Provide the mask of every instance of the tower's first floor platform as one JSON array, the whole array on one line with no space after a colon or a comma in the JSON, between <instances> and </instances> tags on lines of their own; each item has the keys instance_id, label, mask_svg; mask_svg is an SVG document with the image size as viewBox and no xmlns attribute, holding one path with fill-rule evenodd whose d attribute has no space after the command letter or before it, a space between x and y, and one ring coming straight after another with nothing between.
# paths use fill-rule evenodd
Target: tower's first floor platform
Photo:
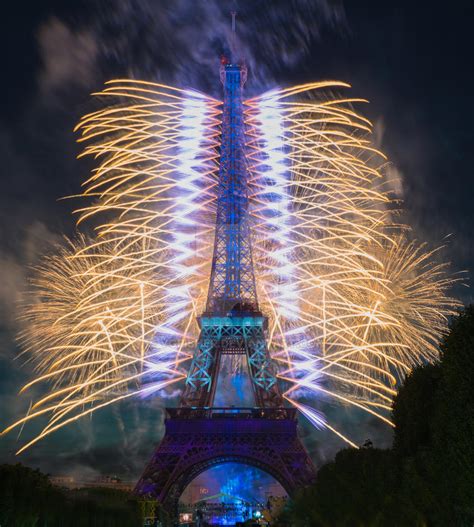
<instances>
[{"instance_id":1,"label":"tower's first floor platform","mask_svg":"<svg viewBox=\"0 0 474 527\"><path fill-rule=\"evenodd\" d=\"M167 410L165 422L165 434L136 487L136 493L157 499L167 510L176 511L179 498L188 484L201 473L214 466L228 462L242 463L258 468L274 477L290 495L299 487L309 484L315 479L315 467L297 435L296 409L286 408L250 408L180 407Z\"/></svg>"}]
</instances>

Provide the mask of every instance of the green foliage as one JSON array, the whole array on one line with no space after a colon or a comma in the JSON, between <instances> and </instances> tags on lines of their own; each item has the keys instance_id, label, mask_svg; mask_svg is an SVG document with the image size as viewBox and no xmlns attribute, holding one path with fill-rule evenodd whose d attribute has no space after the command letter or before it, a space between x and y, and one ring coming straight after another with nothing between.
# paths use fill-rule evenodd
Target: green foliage
<instances>
[{"instance_id":1,"label":"green foliage","mask_svg":"<svg viewBox=\"0 0 474 527\"><path fill-rule=\"evenodd\" d=\"M394 401L393 418L395 429L393 449L384 451L371 448L349 449L339 452L334 461L320 468L315 486L304 490L292 500L280 520L280 524L295 527L424 527L471 527L474 523L474 306L465 309L452 323L449 333L441 345L442 356L438 364L420 366L408 376Z\"/></svg>"},{"instance_id":2,"label":"green foliage","mask_svg":"<svg viewBox=\"0 0 474 527\"><path fill-rule=\"evenodd\" d=\"M405 504L404 496L399 487L399 474L390 451L371 448L346 449L339 452L334 461L324 466L319 470L316 484L312 487L304 490L292 501L286 514L286 523L296 527L367 527L406 526L414 527L424 525L422 518L409 502Z\"/></svg>"},{"instance_id":3,"label":"green foliage","mask_svg":"<svg viewBox=\"0 0 474 527\"><path fill-rule=\"evenodd\" d=\"M64 491L51 485L46 475L18 464L19 465L0 465L0 527L138 527L142 525L139 502L128 493L111 489L80 489L73 491Z\"/></svg>"},{"instance_id":4,"label":"green foliage","mask_svg":"<svg viewBox=\"0 0 474 527\"><path fill-rule=\"evenodd\" d=\"M446 521L456 521L458 525L472 526L474 522L474 306L470 306L458 317L453 321L450 332L442 344L442 377L436 400L436 412L433 422L433 435L432 454L433 476L438 482L436 500L443 504L445 524L440 521L437 525L446 525Z\"/></svg>"},{"instance_id":5,"label":"green foliage","mask_svg":"<svg viewBox=\"0 0 474 527\"><path fill-rule=\"evenodd\" d=\"M19 464L17 465L6 465L0 466L0 526L5 527L20 527L41 526L55 520L54 502L60 502L60 492L53 487L46 476L37 470L33 470Z\"/></svg>"},{"instance_id":6,"label":"green foliage","mask_svg":"<svg viewBox=\"0 0 474 527\"><path fill-rule=\"evenodd\" d=\"M429 364L415 369L406 379L404 384L395 398L393 405L392 418L395 425L394 442L393 447L396 454L403 457L411 456L430 446L432 441L432 426L435 410L435 394L439 386L441 374L441 364Z\"/></svg>"},{"instance_id":7,"label":"green foliage","mask_svg":"<svg viewBox=\"0 0 474 527\"><path fill-rule=\"evenodd\" d=\"M437 364L418 368L407 379L394 402L393 416L396 427L394 447L404 471L404 487L418 496L418 507L424 511L430 525L435 527L449 525L464 527L474 525L474 307L467 308L452 321L450 331L441 345L441 361Z\"/></svg>"}]
</instances>

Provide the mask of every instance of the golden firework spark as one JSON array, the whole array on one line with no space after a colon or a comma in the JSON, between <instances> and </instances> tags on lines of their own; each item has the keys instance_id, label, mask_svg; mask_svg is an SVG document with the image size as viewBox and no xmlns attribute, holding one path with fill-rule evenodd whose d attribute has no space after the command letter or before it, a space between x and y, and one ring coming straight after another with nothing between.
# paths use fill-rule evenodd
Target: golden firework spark
<instances>
[{"instance_id":1,"label":"golden firework spark","mask_svg":"<svg viewBox=\"0 0 474 527\"><path fill-rule=\"evenodd\" d=\"M432 250L408 240L406 227L398 224L384 174L385 158L370 142L371 123L352 108L360 100L328 96L328 91L348 87L345 83L327 81L273 91L245 102L255 271L262 306L270 317L269 338L271 354L282 365L280 377L291 384L284 396L317 426L324 426L346 439L313 408L299 399L302 394L316 405L321 397L356 406L390 423L387 415L397 382L415 365L438 358L437 343L458 303L447 294L452 282L445 265L437 263ZM7 428L7 432L42 414L51 418L42 432L22 449L70 422L114 402L141 393L154 393L183 378L181 363L189 358L198 337L196 317L204 308L212 256L218 162L220 102L198 93L146 82L121 80L110 82L98 97L112 100L112 105L84 117L78 126L87 145L83 154L96 157L99 166L85 183L82 195L89 203L78 210L79 222L92 221L97 231L92 239L80 238L44 261L33 284L33 300L24 310L25 331L21 336L25 349L36 365L38 375L27 387L47 380L52 390L34 404L29 414Z\"/></svg>"}]
</instances>

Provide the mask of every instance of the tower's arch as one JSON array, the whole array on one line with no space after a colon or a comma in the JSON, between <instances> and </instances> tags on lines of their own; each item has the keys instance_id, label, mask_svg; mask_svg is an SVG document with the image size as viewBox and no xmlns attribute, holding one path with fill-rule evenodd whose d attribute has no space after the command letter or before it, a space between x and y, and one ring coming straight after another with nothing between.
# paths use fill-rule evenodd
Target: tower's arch
<instances>
[{"instance_id":1,"label":"tower's arch","mask_svg":"<svg viewBox=\"0 0 474 527\"><path fill-rule=\"evenodd\" d=\"M189 466L185 467L177 477L174 483L170 487L166 500L167 504L174 508L187 486L201 474L217 466L228 463L235 463L251 467L256 468L269 475L282 486L286 493L290 496L293 491L292 484L288 479L265 460L257 459L240 455L230 454L232 455L213 456Z\"/></svg>"},{"instance_id":2,"label":"tower's arch","mask_svg":"<svg viewBox=\"0 0 474 527\"><path fill-rule=\"evenodd\" d=\"M201 410L201 415L196 415L196 411L188 413L194 417L189 418L186 409L168 410L168 418L165 422L166 430L165 435L137 486L137 492L155 498L169 510L175 510L180 496L188 484L201 473L219 464L233 462L249 465L259 469L273 477L290 496L297 488L311 483L314 478L314 467L297 436L297 424L295 409L241 409L231 408L222 412L218 409Z\"/></svg>"}]
</instances>

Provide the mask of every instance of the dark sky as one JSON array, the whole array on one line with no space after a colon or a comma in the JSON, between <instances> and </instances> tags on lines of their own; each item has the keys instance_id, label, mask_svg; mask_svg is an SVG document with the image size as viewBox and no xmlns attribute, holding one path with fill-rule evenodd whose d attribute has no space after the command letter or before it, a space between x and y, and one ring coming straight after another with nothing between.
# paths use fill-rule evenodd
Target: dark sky
<instances>
[{"instance_id":1,"label":"dark sky","mask_svg":"<svg viewBox=\"0 0 474 527\"><path fill-rule=\"evenodd\" d=\"M451 233L445 255L456 271L474 269L472 157L473 127L472 81L472 35L474 4L470 0L447 3L402 1L392 2L371 1L335 2L319 0L230 1L218 0L97 0L66 2L45 0L34 3L13 2L2 16L0 36L2 47L0 123L1 188L0 201L0 429L24 412L30 401L15 394L30 372L15 357L15 302L28 277L28 268L63 234L73 233L72 202L57 199L77 192L91 167L88 161L74 159L79 152L72 129L81 115L93 107L89 95L111 77L128 76L197 88L217 95L220 87L217 74L220 54L227 49L229 10L237 8L240 45L250 66L248 92L258 92L275 86L331 78L351 82L353 95L371 100L362 110L375 124L376 140L393 161L393 172L399 179L407 218L418 238L438 246ZM50 437L19 460L52 472L65 472L67 467L83 474L116 472L134 478L160 434L162 417L158 400L114 409ZM329 409L342 428L359 442L371 436L379 445L388 445L391 433L353 412ZM321 461L343 446L328 435L306 431L308 445ZM11 461L16 442L15 434L0 439L0 461ZM465 303L471 302L471 290L462 288L459 293Z\"/></svg>"}]
</instances>

